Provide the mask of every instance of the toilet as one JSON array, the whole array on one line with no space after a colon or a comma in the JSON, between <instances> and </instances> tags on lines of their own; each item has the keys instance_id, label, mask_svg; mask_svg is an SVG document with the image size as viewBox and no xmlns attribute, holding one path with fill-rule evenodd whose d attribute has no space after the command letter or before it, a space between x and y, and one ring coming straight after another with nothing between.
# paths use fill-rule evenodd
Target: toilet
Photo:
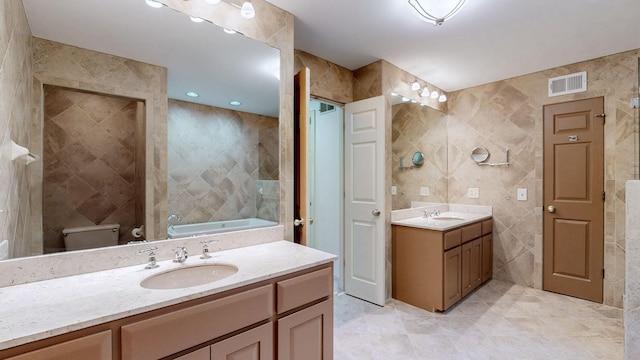
<instances>
[{"instance_id":1,"label":"toilet","mask_svg":"<svg viewBox=\"0 0 640 360\"><path fill-rule=\"evenodd\" d=\"M66 251L88 249L101 247L118 245L119 233L120 224L106 224L104 225L100 225L69 228L63 229L63 234Z\"/></svg>"}]
</instances>

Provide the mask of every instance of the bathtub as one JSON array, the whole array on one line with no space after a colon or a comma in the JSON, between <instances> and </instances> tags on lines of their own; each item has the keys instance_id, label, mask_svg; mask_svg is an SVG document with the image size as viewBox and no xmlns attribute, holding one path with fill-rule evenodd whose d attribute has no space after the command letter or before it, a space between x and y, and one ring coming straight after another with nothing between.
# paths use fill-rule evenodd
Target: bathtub
<instances>
[{"instance_id":1,"label":"bathtub","mask_svg":"<svg viewBox=\"0 0 640 360\"><path fill-rule=\"evenodd\" d=\"M243 230L266 227L275 226L279 224L276 222L255 218L249 218L247 219L229 220L223 221L178 225L168 228L168 238L172 239L176 238L219 233Z\"/></svg>"}]
</instances>

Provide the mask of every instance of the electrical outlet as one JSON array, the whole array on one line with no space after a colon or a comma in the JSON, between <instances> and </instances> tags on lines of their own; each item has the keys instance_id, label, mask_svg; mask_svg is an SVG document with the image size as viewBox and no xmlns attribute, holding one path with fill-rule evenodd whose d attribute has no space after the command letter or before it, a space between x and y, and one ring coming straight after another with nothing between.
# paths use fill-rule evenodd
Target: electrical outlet
<instances>
[{"instance_id":1,"label":"electrical outlet","mask_svg":"<svg viewBox=\"0 0 640 360\"><path fill-rule=\"evenodd\" d=\"M527 201L528 197L527 190L526 188L518 188L517 191L517 200L520 201Z\"/></svg>"},{"instance_id":2,"label":"electrical outlet","mask_svg":"<svg viewBox=\"0 0 640 360\"><path fill-rule=\"evenodd\" d=\"M468 188L468 198L479 198L479 188Z\"/></svg>"},{"instance_id":3,"label":"electrical outlet","mask_svg":"<svg viewBox=\"0 0 640 360\"><path fill-rule=\"evenodd\" d=\"M392 186L391 189L391 195L397 195L397 186Z\"/></svg>"},{"instance_id":4,"label":"electrical outlet","mask_svg":"<svg viewBox=\"0 0 640 360\"><path fill-rule=\"evenodd\" d=\"M420 187L420 196L429 196L429 187Z\"/></svg>"}]
</instances>

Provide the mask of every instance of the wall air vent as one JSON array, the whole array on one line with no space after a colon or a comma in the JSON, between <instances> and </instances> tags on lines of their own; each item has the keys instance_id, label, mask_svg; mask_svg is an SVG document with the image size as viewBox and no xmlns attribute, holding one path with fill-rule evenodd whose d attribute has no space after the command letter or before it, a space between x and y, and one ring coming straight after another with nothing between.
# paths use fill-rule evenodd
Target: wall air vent
<instances>
[{"instance_id":1,"label":"wall air vent","mask_svg":"<svg viewBox=\"0 0 640 360\"><path fill-rule=\"evenodd\" d=\"M587 91L587 71L551 78L548 81L549 86L548 91L548 96L550 97L574 93Z\"/></svg>"},{"instance_id":2,"label":"wall air vent","mask_svg":"<svg viewBox=\"0 0 640 360\"><path fill-rule=\"evenodd\" d=\"M333 111L335 110L335 105L324 103L320 103L320 112L323 113Z\"/></svg>"}]
</instances>

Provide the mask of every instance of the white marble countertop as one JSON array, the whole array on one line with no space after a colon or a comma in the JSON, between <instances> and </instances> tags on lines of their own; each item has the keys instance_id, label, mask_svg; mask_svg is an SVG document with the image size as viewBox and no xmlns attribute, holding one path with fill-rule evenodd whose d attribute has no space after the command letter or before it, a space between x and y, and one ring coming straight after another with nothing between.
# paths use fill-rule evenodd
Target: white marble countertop
<instances>
[{"instance_id":1,"label":"white marble countertop","mask_svg":"<svg viewBox=\"0 0 640 360\"><path fill-rule=\"evenodd\" d=\"M446 231L482 220L488 219L492 217L492 214L488 213L479 213L461 212L448 211L440 213L438 216L432 217L426 217L422 216L409 218L400 220L393 220L391 224L440 231Z\"/></svg>"},{"instance_id":2,"label":"white marble countertop","mask_svg":"<svg viewBox=\"0 0 640 360\"><path fill-rule=\"evenodd\" d=\"M150 270L144 269L144 260L138 265L0 288L0 350L76 330L194 299L218 293L330 262L338 258L333 255L286 241L279 241L212 253L212 258L205 260L199 259L199 254L192 254L183 265L167 261L158 262L160 267ZM138 284L148 276L174 268L196 265L204 263L219 263L232 264L238 267L238 272L227 278L208 284L181 289L157 290L143 288Z\"/></svg>"}]
</instances>

